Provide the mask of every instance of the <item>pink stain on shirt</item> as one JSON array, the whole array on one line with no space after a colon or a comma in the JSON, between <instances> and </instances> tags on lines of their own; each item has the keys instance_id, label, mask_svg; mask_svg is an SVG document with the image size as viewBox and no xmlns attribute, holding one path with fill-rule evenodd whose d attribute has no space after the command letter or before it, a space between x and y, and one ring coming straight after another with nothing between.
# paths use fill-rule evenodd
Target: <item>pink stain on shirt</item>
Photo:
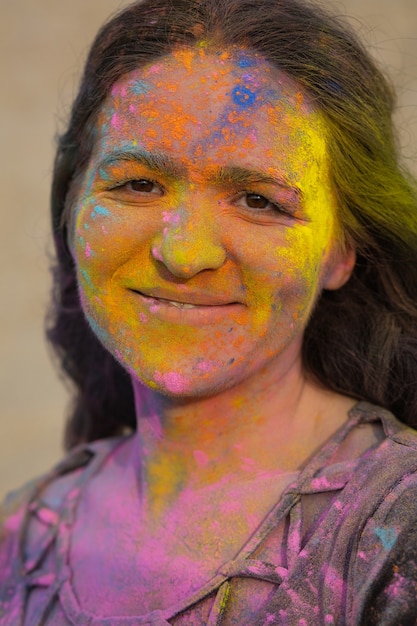
<instances>
[{"instance_id":1,"label":"pink stain on shirt","mask_svg":"<svg viewBox=\"0 0 417 626\"><path fill-rule=\"evenodd\" d=\"M316 478L312 480L312 485L313 489L325 489L330 487L330 485L326 477L324 476L320 478Z\"/></svg>"}]
</instances>

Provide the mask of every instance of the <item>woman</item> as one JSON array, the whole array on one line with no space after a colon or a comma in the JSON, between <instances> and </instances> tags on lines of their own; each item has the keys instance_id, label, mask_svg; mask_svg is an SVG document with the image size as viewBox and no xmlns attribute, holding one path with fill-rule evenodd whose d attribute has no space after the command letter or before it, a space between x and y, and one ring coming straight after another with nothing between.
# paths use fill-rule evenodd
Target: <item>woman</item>
<instances>
[{"instance_id":1,"label":"woman","mask_svg":"<svg viewBox=\"0 0 417 626\"><path fill-rule=\"evenodd\" d=\"M75 387L74 409L67 430L68 457L52 472L13 497L4 509L0 624L197 624L412 624L417 620L416 476L417 464L415 356L417 205L414 183L398 166L391 121L393 99L389 86L349 30L316 7L293 0L182 0L147 0L122 11L102 29L92 47L67 131L59 141L52 192L52 208L57 257L54 308L48 335Z\"/></svg>"}]
</instances>

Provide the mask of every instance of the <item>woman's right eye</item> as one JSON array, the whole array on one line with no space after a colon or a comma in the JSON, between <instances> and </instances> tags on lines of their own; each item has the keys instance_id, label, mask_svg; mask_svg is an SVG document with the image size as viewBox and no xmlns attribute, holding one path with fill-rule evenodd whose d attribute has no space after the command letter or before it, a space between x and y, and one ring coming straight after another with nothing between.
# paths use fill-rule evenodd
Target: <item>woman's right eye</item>
<instances>
[{"instance_id":1,"label":"woman's right eye","mask_svg":"<svg viewBox=\"0 0 417 626\"><path fill-rule=\"evenodd\" d=\"M128 181L119 187L122 187L129 191L142 193L147 194L151 194L162 195L162 191L160 187L154 181L147 179L137 179Z\"/></svg>"}]
</instances>

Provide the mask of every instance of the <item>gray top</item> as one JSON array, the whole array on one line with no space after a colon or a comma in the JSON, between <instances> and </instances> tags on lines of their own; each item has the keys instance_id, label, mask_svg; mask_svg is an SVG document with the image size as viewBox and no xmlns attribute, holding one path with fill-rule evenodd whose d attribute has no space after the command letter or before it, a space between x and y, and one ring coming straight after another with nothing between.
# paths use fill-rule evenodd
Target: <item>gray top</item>
<instances>
[{"instance_id":1,"label":"gray top","mask_svg":"<svg viewBox=\"0 0 417 626\"><path fill-rule=\"evenodd\" d=\"M215 576L193 595L171 607L140 616L103 616L90 614L80 605L72 586L69 546L76 510L85 485L100 469L108 456L124 439L109 439L78 447L48 475L35 481L9 498L2 511L2 529L0 537L0 626L129 626L146 624L150 626L211 626L328 625L405 626L417 623L417 433L400 422L386 410L361 401L350 411L348 421L309 462L282 494L278 502L234 560L222 565ZM338 451L349 434L361 428L363 424L373 425L380 434L375 443L358 454L341 460ZM49 484L66 475L65 490L53 501L43 502L42 495Z\"/></svg>"}]
</instances>

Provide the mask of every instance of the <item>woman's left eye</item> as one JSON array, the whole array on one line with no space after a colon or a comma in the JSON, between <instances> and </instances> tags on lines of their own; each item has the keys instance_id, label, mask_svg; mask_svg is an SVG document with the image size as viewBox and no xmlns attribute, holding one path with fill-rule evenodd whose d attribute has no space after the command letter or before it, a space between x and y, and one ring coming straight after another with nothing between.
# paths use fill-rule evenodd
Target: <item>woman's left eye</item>
<instances>
[{"instance_id":1,"label":"woman's left eye","mask_svg":"<svg viewBox=\"0 0 417 626\"><path fill-rule=\"evenodd\" d=\"M265 212L269 211L274 212L285 214L289 214L282 205L273 202L264 196L260 194L252 192L247 192L238 199L237 204L256 211Z\"/></svg>"},{"instance_id":2,"label":"woman's left eye","mask_svg":"<svg viewBox=\"0 0 417 626\"><path fill-rule=\"evenodd\" d=\"M247 193L243 198L249 208L258 209L266 209L269 205L271 209L274 206L268 199L263 196L259 194L251 193Z\"/></svg>"}]
</instances>

